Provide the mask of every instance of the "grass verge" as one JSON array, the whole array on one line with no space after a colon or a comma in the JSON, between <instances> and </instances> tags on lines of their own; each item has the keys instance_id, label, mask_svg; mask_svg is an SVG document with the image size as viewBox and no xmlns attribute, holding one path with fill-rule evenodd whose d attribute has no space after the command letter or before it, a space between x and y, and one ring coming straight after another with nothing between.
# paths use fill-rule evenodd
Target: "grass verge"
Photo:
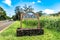
<instances>
[{"instance_id":1,"label":"grass verge","mask_svg":"<svg viewBox=\"0 0 60 40\"><path fill-rule=\"evenodd\" d=\"M0 40L60 40L60 32L57 32L57 31L44 28L44 35L31 36L27 36L17 37L16 34L16 30L20 25L19 26L19 21L14 22L8 29L7 29L0 34ZM23 26L25 26L24 24Z\"/></svg>"}]
</instances>

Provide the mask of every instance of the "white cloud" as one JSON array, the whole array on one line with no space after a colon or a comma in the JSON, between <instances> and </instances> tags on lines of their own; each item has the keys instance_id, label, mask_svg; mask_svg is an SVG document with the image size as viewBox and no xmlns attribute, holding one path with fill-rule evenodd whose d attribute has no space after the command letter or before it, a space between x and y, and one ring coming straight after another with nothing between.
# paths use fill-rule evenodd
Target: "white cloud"
<instances>
[{"instance_id":1,"label":"white cloud","mask_svg":"<svg viewBox=\"0 0 60 40\"><path fill-rule=\"evenodd\" d=\"M54 10L49 9L45 9L43 12L48 14L52 14L55 13Z\"/></svg>"},{"instance_id":2,"label":"white cloud","mask_svg":"<svg viewBox=\"0 0 60 40\"><path fill-rule=\"evenodd\" d=\"M35 2L32 2L32 4L35 4Z\"/></svg>"},{"instance_id":3,"label":"white cloud","mask_svg":"<svg viewBox=\"0 0 60 40\"><path fill-rule=\"evenodd\" d=\"M41 3L41 1L39 0L36 1L38 2L34 2L34 1L30 4Z\"/></svg>"},{"instance_id":4,"label":"white cloud","mask_svg":"<svg viewBox=\"0 0 60 40\"><path fill-rule=\"evenodd\" d=\"M39 0L36 2L41 3L41 1Z\"/></svg>"},{"instance_id":5,"label":"white cloud","mask_svg":"<svg viewBox=\"0 0 60 40\"><path fill-rule=\"evenodd\" d=\"M11 0L4 0L3 3L8 4L6 5L11 6Z\"/></svg>"}]
</instances>

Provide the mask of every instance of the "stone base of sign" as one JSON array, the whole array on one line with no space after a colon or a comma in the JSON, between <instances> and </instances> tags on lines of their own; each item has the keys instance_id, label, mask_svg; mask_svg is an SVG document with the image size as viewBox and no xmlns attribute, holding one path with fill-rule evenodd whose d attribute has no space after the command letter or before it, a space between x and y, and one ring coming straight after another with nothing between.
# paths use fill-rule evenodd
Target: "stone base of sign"
<instances>
[{"instance_id":1,"label":"stone base of sign","mask_svg":"<svg viewBox=\"0 0 60 40\"><path fill-rule=\"evenodd\" d=\"M29 36L40 35L44 34L44 30L41 28L29 29L18 28L17 31L16 35L19 36Z\"/></svg>"}]
</instances>

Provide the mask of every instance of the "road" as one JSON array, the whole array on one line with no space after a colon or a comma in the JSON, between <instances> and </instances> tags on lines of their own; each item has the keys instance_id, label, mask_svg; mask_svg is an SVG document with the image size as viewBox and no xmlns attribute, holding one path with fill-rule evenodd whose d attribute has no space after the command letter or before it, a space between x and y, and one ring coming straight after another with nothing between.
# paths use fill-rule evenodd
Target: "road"
<instances>
[{"instance_id":1,"label":"road","mask_svg":"<svg viewBox=\"0 0 60 40\"><path fill-rule=\"evenodd\" d=\"M0 21L0 31L4 29L14 22L15 21Z\"/></svg>"}]
</instances>

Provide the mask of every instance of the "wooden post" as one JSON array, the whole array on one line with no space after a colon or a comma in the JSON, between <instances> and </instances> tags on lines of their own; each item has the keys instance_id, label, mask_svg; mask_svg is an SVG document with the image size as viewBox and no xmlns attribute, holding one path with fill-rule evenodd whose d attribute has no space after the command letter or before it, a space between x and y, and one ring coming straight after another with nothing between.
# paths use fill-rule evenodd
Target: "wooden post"
<instances>
[{"instance_id":1,"label":"wooden post","mask_svg":"<svg viewBox=\"0 0 60 40\"><path fill-rule=\"evenodd\" d=\"M22 28L22 14L21 12L20 19L20 28Z\"/></svg>"},{"instance_id":2,"label":"wooden post","mask_svg":"<svg viewBox=\"0 0 60 40\"><path fill-rule=\"evenodd\" d=\"M40 28L40 25L39 14L37 14L38 23L38 27L36 28Z\"/></svg>"}]
</instances>

